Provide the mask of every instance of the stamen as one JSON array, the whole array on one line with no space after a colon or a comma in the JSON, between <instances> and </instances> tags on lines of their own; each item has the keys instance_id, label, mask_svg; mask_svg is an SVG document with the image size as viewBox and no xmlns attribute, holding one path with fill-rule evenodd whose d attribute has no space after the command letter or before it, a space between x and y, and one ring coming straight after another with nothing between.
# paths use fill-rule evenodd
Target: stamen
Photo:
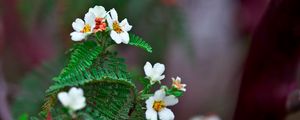
<instances>
[{"instance_id":1,"label":"stamen","mask_svg":"<svg viewBox=\"0 0 300 120\"><path fill-rule=\"evenodd\" d=\"M119 33L123 32L120 26L119 27L119 23L116 21L114 22L113 23L113 30L117 32L118 33Z\"/></svg>"},{"instance_id":2,"label":"stamen","mask_svg":"<svg viewBox=\"0 0 300 120\"><path fill-rule=\"evenodd\" d=\"M83 33L91 32L91 26L89 24L85 24L85 25L83 29L83 30L80 31Z\"/></svg>"},{"instance_id":3,"label":"stamen","mask_svg":"<svg viewBox=\"0 0 300 120\"><path fill-rule=\"evenodd\" d=\"M164 108L166 107L164 102L162 101L154 101L153 108L155 111L159 112Z\"/></svg>"},{"instance_id":4,"label":"stamen","mask_svg":"<svg viewBox=\"0 0 300 120\"><path fill-rule=\"evenodd\" d=\"M105 22L105 19L103 18L96 18L95 20L96 26L95 24L94 32L102 31L106 30L106 26L107 26Z\"/></svg>"}]
</instances>

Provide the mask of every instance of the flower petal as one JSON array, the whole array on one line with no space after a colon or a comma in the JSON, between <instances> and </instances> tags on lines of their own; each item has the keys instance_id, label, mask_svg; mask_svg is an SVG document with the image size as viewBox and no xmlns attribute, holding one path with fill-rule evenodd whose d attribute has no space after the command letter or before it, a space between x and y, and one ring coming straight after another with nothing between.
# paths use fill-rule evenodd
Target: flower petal
<instances>
[{"instance_id":1,"label":"flower petal","mask_svg":"<svg viewBox=\"0 0 300 120\"><path fill-rule=\"evenodd\" d=\"M89 12L87 13L86 13L84 18L85 22L85 24L86 24L90 25L91 29L94 29L96 23L95 22L96 17L95 16L93 13Z\"/></svg>"},{"instance_id":2,"label":"flower petal","mask_svg":"<svg viewBox=\"0 0 300 120\"><path fill-rule=\"evenodd\" d=\"M68 94L73 97L74 96L75 97L79 96L83 96L83 90L80 88L72 87L69 91L69 93Z\"/></svg>"},{"instance_id":3,"label":"flower petal","mask_svg":"<svg viewBox=\"0 0 300 120\"><path fill-rule=\"evenodd\" d=\"M146 64L144 66L144 71L146 75L147 76L151 76L152 74L152 66L150 62L146 62Z\"/></svg>"},{"instance_id":4,"label":"flower petal","mask_svg":"<svg viewBox=\"0 0 300 120\"><path fill-rule=\"evenodd\" d=\"M120 35L116 32L112 30L110 34L111 38L118 44L120 44L122 41L122 39Z\"/></svg>"},{"instance_id":5,"label":"flower petal","mask_svg":"<svg viewBox=\"0 0 300 120\"><path fill-rule=\"evenodd\" d=\"M154 100L163 100L163 99L165 96L165 90L163 89L159 89L161 90L157 90L154 95Z\"/></svg>"},{"instance_id":6,"label":"flower petal","mask_svg":"<svg viewBox=\"0 0 300 120\"><path fill-rule=\"evenodd\" d=\"M146 119L149 120L157 120L157 112L155 110L151 109L147 109L145 113L146 115Z\"/></svg>"},{"instance_id":7,"label":"flower petal","mask_svg":"<svg viewBox=\"0 0 300 120\"><path fill-rule=\"evenodd\" d=\"M160 75L165 71L165 67L164 64L159 63L155 63L157 64L154 64L153 68L156 74Z\"/></svg>"},{"instance_id":8,"label":"flower petal","mask_svg":"<svg viewBox=\"0 0 300 120\"><path fill-rule=\"evenodd\" d=\"M130 31L132 27L131 24L130 26L126 18L125 19L121 21L120 25L123 31Z\"/></svg>"},{"instance_id":9,"label":"flower petal","mask_svg":"<svg viewBox=\"0 0 300 120\"><path fill-rule=\"evenodd\" d=\"M129 42L129 34L128 33L124 31L125 32L120 33L120 37L122 38L122 42L125 44L128 44Z\"/></svg>"},{"instance_id":10,"label":"flower petal","mask_svg":"<svg viewBox=\"0 0 300 120\"><path fill-rule=\"evenodd\" d=\"M59 100L62 104L62 105L66 107L69 106L69 105L71 101L69 95L65 92L61 92L57 94L59 95L57 96Z\"/></svg>"},{"instance_id":11,"label":"flower petal","mask_svg":"<svg viewBox=\"0 0 300 120\"><path fill-rule=\"evenodd\" d=\"M165 108L158 113L159 115L160 120L174 120L175 117L173 112L169 109L167 108Z\"/></svg>"},{"instance_id":12,"label":"flower petal","mask_svg":"<svg viewBox=\"0 0 300 120\"><path fill-rule=\"evenodd\" d=\"M118 15L115 9L114 8L110 10L111 17L113 21L118 21Z\"/></svg>"},{"instance_id":13,"label":"flower petal","mask_svg":"<svg viewBox=\"0 0 300 120\"><path fill-rule=\"evenodd\" d=\"M81 19L77 18L72 24L73 29L78 32L82 30L84 27L84 21Z\"/></svg>"},{"instance_id":14,"label":"flower petal","mask_svg":"<svg viewBox=\"0 0 300 120\"><path fill-rule=\"evenodd\" d=\"M94 8L90 8L89 11L90 12L91 12L97 17L104 18L106 14L106 11L104 7L102 6L95 6Z\"/></svg>"},{"instance_id":15,"label":"flower petal","mask_svg":"<svg viewBox=\"0 0 300 120\"><path fill-rule=\"evenodd\" d=\"M171 96L168 96L164 98L164 103L165 101L166 106L172 106L178 103L178 99L173 95L169 95Z\"/></svg>"},{"instance_id":16,"label":"flower petal","mask_svg":"<svg viewBox=\"0 0 300 120\"><path fill-rule=\"evenodd\" d=\"M181 78L177 76L176 79L177 81L181 82Z\"/></svg>"},{"instance_id":17,"label":"flower petal","mask_svg":"<svg viewBox=\"0 0 300 120\"><path fill-rule=\"evenodd\" d=\"M109 28L113 29L113 27L112 24L113 26L113 21L110 15L107 15L106 18Z\"/></svg>"},{"instance_id":18,"label":"flower petal","mask_svg":"<svg viewBox=\"0 0 300 120\"><path fill-rule=\"evenodd\" d=\"M86 99L86 98L82 96L78 96L78 97L72 99L74 100L70 103L73 103L70 105L71 109L76 110L74 111L79 110L85 107L86 105L86 101L85 103Z\"/></svg>"},{"instance_id":19,"label":"flower petal","mask_svg":"<svg viewBox=\"0 0 300 120\"><path fill-rule=\"evenodd\" d=\"M152 76L152 80L157 81L159 81L165 78L165 75L158 76L160 75L155 73L156 74Z\"/></svg>"},{"instance_id":20,"label":"flower petal","mask_svg":"<svg viewBox=\"0 0 300 120\"><path fill-rule=\"evenodd\" d=\"M86 35L84 33L78 32L73 32L69 35L71 35L71 39L74 41L80 41L84 39Z\"/></svg>"},{"instance_id":21,"label":"flower petal","mask_svg":"<svg viewBox=\"0 0 300 120\"><path fill-rule=\"evenodd\" d=\"M152 109L152 107L154 103L154 98L153 97L149 97L146 101L146 103L145 101L147 109Z\"/></svg>"}]
</instances>

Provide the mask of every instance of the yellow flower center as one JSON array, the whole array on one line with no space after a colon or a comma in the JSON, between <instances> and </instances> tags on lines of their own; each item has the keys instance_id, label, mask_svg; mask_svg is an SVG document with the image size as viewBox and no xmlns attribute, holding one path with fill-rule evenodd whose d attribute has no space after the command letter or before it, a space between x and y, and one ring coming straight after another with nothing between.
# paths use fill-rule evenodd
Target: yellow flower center
<instances>
[{"instance_id":1,"label":"yellow flower center","mask_svg":"<svg viewBox=\"0 0 300 120\"><path fill-rule=\"evenodd\" d=\"M85 25L83 29L83 30L80 31L83 33L91 32L91 26L89 24L85 24Z\"/></svg>"},{"instance_id":2,"label":"yellow flower center","mask_svg":"<svg viewBox=\"0 0 300 120\"><path fill-rule=\"evenodd\" d=\"M121 27L120 27L118 22L116 21L114 22L113 23L113 30L117 32L117 33L121 33L122 31Z\"/></svg>"},{"instance_id":3,"label":"yellow flower center","mask_svg":"<svg viewBox=\"0 0 300 120\"><path fill-rule=\"evenodd\" d=\"M152 106L155 111L159 112L164 108L166 107L165 103L162 101L154 101L154 102L153 106Z\"/></svg>"}]
</instances>

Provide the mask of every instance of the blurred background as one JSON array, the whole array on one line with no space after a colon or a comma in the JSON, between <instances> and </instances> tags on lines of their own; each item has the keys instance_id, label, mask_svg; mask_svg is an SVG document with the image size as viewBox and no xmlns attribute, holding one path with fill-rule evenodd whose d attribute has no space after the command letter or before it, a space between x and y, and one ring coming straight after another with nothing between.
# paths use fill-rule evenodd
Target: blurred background
<instances>
[{"instance_id":1,"label":"blurred background","mask_svg":"<svg viewBox=\"0 0 300 120\"><path fill-rule=\"evenodd\" d=\"M295 0L0 0L0 120L7 120L17 119L24 114L36 115L40 109L44 96L44 92L52 82L51 78L59 73L67 59L65 52L73 45L69 35L72 30L71 24L77 17L82 18L89 8L100 4L108 10L115 7L121 19L126 17L133 28L132 32L141 36L153 46L153 53L149 54L132 47L124 45L120 45L119 49L121 56L125 57L130 70L143 74L142 68L146 61L166 63L166 84L171 85L171 77L180 76L187 85L187 91L176 106L172 108L175 113L177 120L188 120L194 116L216 114L224 120L299 120L298 114L300 97L300 93L297 89L299 84L300 28L300 0Z\"/></svg>"}]
</instances>

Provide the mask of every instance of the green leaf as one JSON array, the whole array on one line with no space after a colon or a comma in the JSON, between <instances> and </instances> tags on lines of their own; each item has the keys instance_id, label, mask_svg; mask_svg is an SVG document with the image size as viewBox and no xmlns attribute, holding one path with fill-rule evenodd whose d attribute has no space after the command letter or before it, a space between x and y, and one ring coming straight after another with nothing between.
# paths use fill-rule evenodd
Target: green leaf
<instances>
[{"instance_id":1,"label":"green leaf","mask_svg":"<svg viewBox=\"0 0 300 120\"><path fill-rule=\"evenodd\" d=\"M74 47L73 53L72 51L71 56L68 65L63 69L58 77L54 78L54 80L61 81L62 81L71 77L75 75L78 75L85 71L91 66L93 62L97 57L103 49L104 48L99 47L94 41L86 41L86 42L78 44L77 43Z\"/></svg>"},{"instance_id":2,"label":"green leaf","mask_svg":"<svg viewBox=\"0 0 300 120\"><path fill-rule=\"evenodd\" d=\"M25 114L25 113L21 115L18 120L28 120L29 118L28 114Z\"/></svg>"},{"instance_id":3,"label":"green leaf","mask_svg":"<svg viewBox=\"0 0 300 120\"><path fill-rule=\"evenodd\" d=\"M183 95L183 91L179 90L176 88L172 87L171 89L166 90L166 94L169 95L174 95L176 97L181 97Z\"/></svg>"},{"instance_id":4,"label":"green leaf","mask_svg":"<svg viewBox=\"0 0 300 120\"><path fill-rule=\"evenodd\" d=\"M87 108L84 110L89 114L91 114L93 118L95 118L107 120L124 120L129 118L128 114L134 102L135 97L134 88L131 86L125 83L113 83L109 80L105 81L95 83L92 83L81 87L84 89L86 98L88 100L87 103Z\"/></svg>"},{"instance_id":5,"label":"green leaf","mask_svg":"<svg viewBox=\"0 0 300 120\"><path fill-rule=\"evenodd\" d=\"M46 91L47 95L46 100L43 106L43 111L44 113L50 110L55 104L57 100L56 99L58 92L63 91L67 91L68 89L67 88L73 87L84 86L87 84L102 82L108 82L116 84L125 84L129 86L131 86L131 88L135 88L135 85L131 82L131 78L127 71L127 67L126 67L124 59L116 57L116 53L107 52L103 53L93 61L91 66L84 71L82 71L78 74L75 74L71 73L66 77L57 81Z\"/></svg>"},{"instance_id":6,"label":"green leaf","mask_svg":"<svg viewBox=\"0 0 300 120\"><path fill-rule=\"evenodd\" d=\"M77 86L83 89L87 104L85 108L79 111L78 112L78 117L82 118L86 118L90 120L94 119L95 120L124 120L129 119L129 114L131 109L132 109L135 99L135 87L125 82L115 82L115 80L114 80L106 79L108 80L95 81L83 85ZM63 115L65 120L67 119L71 116L66 115L66 112L62 111L63 107L60 103L55 106L52 107L51 113L54 119L57 120L54 118L62 118ZM68 90L69 88L65 89Z\"/></svg>"},{"instance_id":7,"label":"green leaf","mask_svg":"<svg viewBox=\"0 0 300 120\"><path fill-rule=\"evenodd\" d=\"M131 111L129 120L146 120L145 113L145 109L147 109L142 106L145 106L145 101L141 100L140 100L136 102L135 107L134 106L132 113Z\"/></svg>"},{"instance_id":8,"label":"green leaf","mask_svg":"<svg viewBox=\"0 0 300 120\"><path fill-rule=\"evenodd\" d=\"M140 37L136 35L132 34L130 34L130 38L129 45L137 46L137 47L141 48L150 53L152 53L152 47L145 41Z\"/></svg>"},{"instance_id":9,"label":"green leaf","mask_svg":"<svg viewBox=\"0 0 300 120\"><path fill-rule=\"evenodd\" d=\"M96 59L93 64L90 68L85 70L78 74L70 73L70 75L69 76L64 78L65 79L60 79L60 81L58 81L47 90L48 94L56 90L62 89L66 87L83 85L90 82L95 81L99 81L107 79L124 82L124 81L133 86L134 86L132 82L131 81L130 76L127 71L127 67L125 63L124 59L116 57L117 56L113 53L106 53L106 54Z\"/></svg>"}]
</instances>

